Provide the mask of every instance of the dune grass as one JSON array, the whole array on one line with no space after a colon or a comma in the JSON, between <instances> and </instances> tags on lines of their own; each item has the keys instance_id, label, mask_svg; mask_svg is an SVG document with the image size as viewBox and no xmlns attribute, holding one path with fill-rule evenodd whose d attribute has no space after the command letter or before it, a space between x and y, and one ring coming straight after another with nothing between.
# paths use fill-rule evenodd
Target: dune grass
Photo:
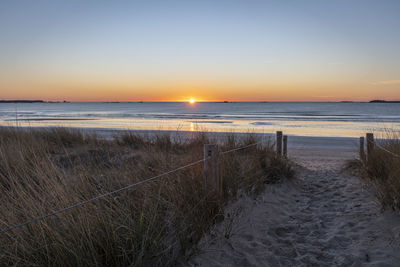
<instances>
[{"instance_id":1,"label":"dune grass","mask_svg":"<svg viewBox=\"0 0 400 267\"><path fill-rule=\"evenodd\" d=\"M368 162L357 161L350 164L358 168L358 173L363 177L367 179L375 189L376 194L381 204L383 209L400 210L400 133L391 131L387 131L385 135L376 140L376 144L373 152L368 157Z\"/></svg>"},{"instance_id":2,"label":"dune grass","mask_svg":"<svg viewBox=\"0 0 400 267\"><path fill-rule=\"evenodd\" d=\"M220 156L219 171L223 181L223 198L219 199L204 189L202 164L198 164L149 183L142 184L136 187L31 224L0 235L0 262L5 265L44 266L124 266L128 265L143 266L158 266L173 265L190 257L199 239L219 220L223 220L224 205L238 196L238 192L252 194L262 191L265 185L292 176L291 163L274 155L272 143L264 142L262 144ZM116 135L109 140L75 130L60 128L41 130L10 128L0 128L0 229L28 220L162 173L203 158L203 144L219 142L221 152L259 141L251 134L244 138L238 139L232 134L221 140L213 140L205 134L199 133L194 137L187 139L163 135L147 137L129 132Z\"/></svg>"}]
</instances>

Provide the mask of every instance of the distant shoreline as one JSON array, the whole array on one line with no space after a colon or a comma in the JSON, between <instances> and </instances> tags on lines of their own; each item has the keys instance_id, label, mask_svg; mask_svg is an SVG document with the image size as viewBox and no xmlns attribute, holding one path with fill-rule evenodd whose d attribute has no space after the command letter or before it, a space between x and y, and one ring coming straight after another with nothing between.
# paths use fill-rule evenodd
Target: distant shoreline
<instances>
[{"instance_id":1,"label":"distant shoreline","mask_svg":"<svg viewBox=\"0 0 400 267\"><path fill-rule=\"evenodd\" d=\"M70 103L67 101L51 101L35 100L0 100L0 103Z\"/></svg>"},{"instance_id":2,"label":"distant shoreline","mask_svg":"<svg viewBox=\"0 0 400 267\"><path fill-rule=\"evenodd\" d=\"M0 103L45 103L45 101L41 100L0 100Z\"/></svg>"},{"instance_id":3,"label":"distant shoreline","mask_svg":"<svg viewBox=\"0 0 400 267\"><path fill-rule=\"evenodd\" d=\"M400 101L393 101L379 100L373 100L368 103L400 103Z\"/></svg>"}]
</instances>

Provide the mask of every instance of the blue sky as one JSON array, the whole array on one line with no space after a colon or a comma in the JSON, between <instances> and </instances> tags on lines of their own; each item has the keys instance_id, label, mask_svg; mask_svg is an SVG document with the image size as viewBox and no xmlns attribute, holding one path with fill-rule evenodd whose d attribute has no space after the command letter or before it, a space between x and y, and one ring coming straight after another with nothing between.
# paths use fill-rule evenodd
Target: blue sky
<instances>
[{"instance_id":1,"label":"blue sky","mask_svg":"<svg viewBox=\"0 0 400 267\"><path fill-rule=\"evenodd\" d=\"M118 95L123 99L145 98L159 100L171 92L180 98L199 95L202 99L218 99L227 93L238 99L287 100L290 95L313 100L387 98L400 98L400 1L203 1L4 1L0 2L0 80L0 98L32 96L53 99L58 97L90 100L90 95L100 92L96 100Z\"/></svg>"}]
</instances>

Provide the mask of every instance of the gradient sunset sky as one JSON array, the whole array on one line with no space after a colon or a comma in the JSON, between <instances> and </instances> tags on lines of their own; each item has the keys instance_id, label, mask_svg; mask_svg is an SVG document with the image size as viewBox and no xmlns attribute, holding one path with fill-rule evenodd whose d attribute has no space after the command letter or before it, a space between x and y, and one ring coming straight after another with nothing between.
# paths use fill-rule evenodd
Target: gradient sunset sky
<instances>
[{"instance_id":1,"label":"gradient sunset sky","mask_svg":"<svg viewBox=\"0 0 400 267\"><path fill-rule=\"evenodd\" d=\"M115 1L1 0L0 5L0 99L29 99L87 101L185 101L192 97L204 101L332 101L345 100L364 101L374 99L400 99L400 1L357 0L336 1L332 0L226 1Z\"/></svg>"}]
</instances>

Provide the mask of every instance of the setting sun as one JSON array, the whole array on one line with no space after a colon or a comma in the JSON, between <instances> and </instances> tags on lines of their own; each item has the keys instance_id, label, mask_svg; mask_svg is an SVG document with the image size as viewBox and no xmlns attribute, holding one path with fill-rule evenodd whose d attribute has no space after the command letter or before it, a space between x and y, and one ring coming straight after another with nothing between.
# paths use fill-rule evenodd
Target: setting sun
<instances>
[{"instance_id":1,"label":"setting sun","mask_svg":"<svg viewBox=\"0 0 400 267\"><path fill-rule=\"evenodd\" d=\"M196 102L197 101L193 98L190 98L189 103L191 104L195 104Z\"/></svg>"}]
</instances>

